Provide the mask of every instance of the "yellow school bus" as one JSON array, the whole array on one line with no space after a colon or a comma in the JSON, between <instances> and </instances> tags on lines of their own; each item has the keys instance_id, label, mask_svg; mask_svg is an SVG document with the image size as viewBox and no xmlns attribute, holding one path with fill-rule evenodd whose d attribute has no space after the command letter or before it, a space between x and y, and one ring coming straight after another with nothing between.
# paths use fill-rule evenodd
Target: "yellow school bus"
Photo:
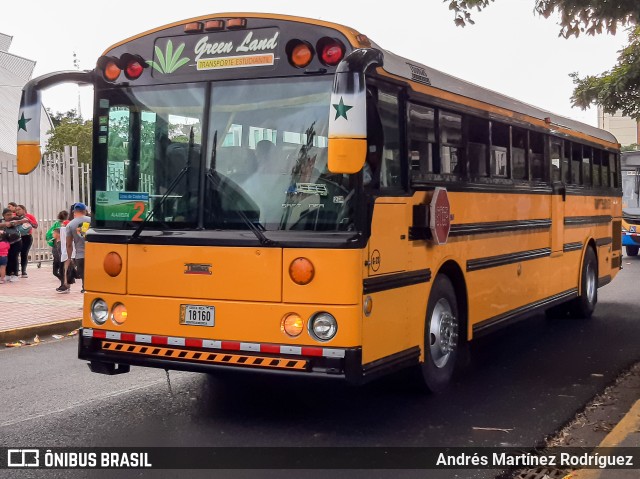
<instances>
[{"instance_id":1,"label":"yellow school bus","mask_svg":"<svg viewBox=\"0 0 640 479\"><path fill-rule=\"evenodd\" d=\"M40 160L38 131L41 89L66 81L91 84L95 89L92 185L93 220L87 234L84 309L78 356L96 373L126 373L131 365L215 373L226 370L343 379L356 385L402 368L413 368L418 382L435 391L448 384L469 340L535 313L590 318L596 306L598 288L610 282L621 268L621 187L619 146L612 134L523 103L388 52L355 29L323 21L272 14L228 13L191 18L136 35L107 49L92 71L55 73L32 80L23 91L18 138L19 171L27 174Z\"/></svg>"}]
</instances>

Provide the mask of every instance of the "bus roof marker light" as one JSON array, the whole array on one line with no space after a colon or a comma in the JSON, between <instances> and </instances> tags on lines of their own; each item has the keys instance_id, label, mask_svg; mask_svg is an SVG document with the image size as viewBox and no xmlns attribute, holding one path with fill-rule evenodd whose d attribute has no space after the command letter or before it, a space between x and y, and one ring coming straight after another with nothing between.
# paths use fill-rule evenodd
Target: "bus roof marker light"
<instances>
[{"instance_id":1,"label":"bus roof marker light","mask_svg":"<svg viewBox=\"0 0 640 479\"><path fill-rule=\"evenodd\" d=\"M320 52L320 58L323 64L327 66L336 66L343 59L345 52L345 47L339 40L331 38L325 37L318 41L317 47L317 51Z\"/></svg>"},{"instance_id":2,"label":"bus roof marker light","mask_svg":"<svg viewBox=\"0 0 640 479\"><path fill-rule=\"evenodd\" d=\"M233 18L227 20L227 28L232 30L233 29L239 29L246 28L247 24L247 22L246 18Z\"/></svg>"},{"instance_id":3,"label":"bus roof marker light","mask_svg":"<svg viewBox=\"0 0 640 479\"><path fill-rule=\"evenodd\" d=\"M220 30L224 29L225 24L223 20L210 20L205 22L204 26L204 30L207 31L213 31Z\"/></svg>"},{"instance_id":4,"label":"bus roof marker light","mask_svg":"<svg viewBox=\"0 0 640 479\"><path fill-rule=\"evenodd\" d=\"M204 26L202 22L193 22L186 24L184 27L184 32L187 33L199 33L203 31Z\"/></svg>"}]
</instances>

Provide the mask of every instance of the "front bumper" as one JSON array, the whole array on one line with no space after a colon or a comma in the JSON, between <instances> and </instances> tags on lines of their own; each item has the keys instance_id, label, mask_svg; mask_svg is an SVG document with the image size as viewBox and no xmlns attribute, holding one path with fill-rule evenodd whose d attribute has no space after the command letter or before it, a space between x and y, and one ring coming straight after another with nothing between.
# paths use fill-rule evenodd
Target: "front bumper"
<instances>
[{"instance_id":1,"label":"front bumper","mask_svg":"<svg viewBox=\"0 0 640 479\"><path fill-rule=\"evenodd\" d=\"M116 374L128 371L130 365L176 370L214 373L218 371L255 372L271 374L306 376L341 379L356 385L366 381L363 373L361 348L331 348L313 347L206 340L194 338L183 338L118 332L87 328L82 328L79 337L79 358L90 362L92 371L108 374Z\"/></svg>"}]
</instances>

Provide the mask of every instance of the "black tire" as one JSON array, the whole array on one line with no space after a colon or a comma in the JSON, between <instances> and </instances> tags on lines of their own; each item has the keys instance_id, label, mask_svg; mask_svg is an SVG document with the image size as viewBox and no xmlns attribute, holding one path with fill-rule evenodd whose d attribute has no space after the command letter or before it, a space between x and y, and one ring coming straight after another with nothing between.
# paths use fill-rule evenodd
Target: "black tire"
<instances>
[{"instance_id":1,"label":"black tire","mask_svg":"<svg viewBox=\"0 0 640 479\"><path fill-rule=\"evenodd\" d=\"M592 248L588 247L585 253L581 274L580 291L580 296L572 301L570 312L571 317L576 318L589 319L592 315L595 309L597 302L598 276L598 264L596 254Z\"/></svg>"},{"instance_id":2,"label":"black tire","mask_svg":"<svg viewBox=\"0 0 640 479\"><path fill-rule=\"evenodd\" d=\"M420 366L420 377L423 387L432 392L439 392L445 389L452 379L460 354L461 337L465 337L460 328L463 323L459 314L459 308L455 291L450 279L446 276L441 274L436 277L428 300L424 340L424 361Z\"/></svg>"},{"instance_id":3,"label":"black tire","mask_svg":"<svg viewBox=\"0 0 640 479\"><path fill-rule=\"evenodd\" d=\"M627 246L625 247L626 251L626 255L629 256L637 256L639 252L640 248L639 246Z\"/></svg>"}]
</instances>

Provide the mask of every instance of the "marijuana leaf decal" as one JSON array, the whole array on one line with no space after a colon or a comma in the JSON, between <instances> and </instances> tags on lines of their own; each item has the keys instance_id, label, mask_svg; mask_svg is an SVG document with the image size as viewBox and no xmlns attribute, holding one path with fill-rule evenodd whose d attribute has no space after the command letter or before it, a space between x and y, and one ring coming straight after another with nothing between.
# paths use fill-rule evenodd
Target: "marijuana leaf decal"
<instances>
[{"instance_id":1,"label":"marijuana leaf decal","mask_svg":"<svg viewBox=\"0 0 640 479\"><path fill-rule=\"evenodd\" d=\"M186 64L190 59L187 57L180 58L181 55L185 47L184 43L180 44L177 49L173 52L173 43L169 39L166 45L164 54L158 46L155 46L155 56L158 61L147 60L147 63L160 73L167 74L174 72Z\"/></svg>"}]
</instances>

